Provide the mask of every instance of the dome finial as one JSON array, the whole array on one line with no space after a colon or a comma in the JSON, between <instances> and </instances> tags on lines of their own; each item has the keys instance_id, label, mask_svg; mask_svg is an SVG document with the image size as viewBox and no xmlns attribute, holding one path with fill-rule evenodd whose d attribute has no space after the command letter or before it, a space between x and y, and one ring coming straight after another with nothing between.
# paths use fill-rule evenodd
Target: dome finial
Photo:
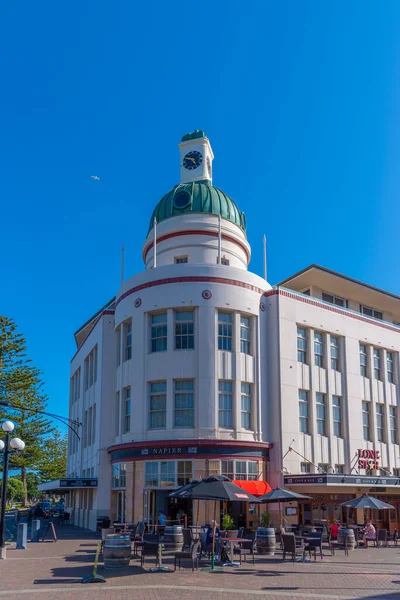
<instances>
[{"instance_id":1,"label":"dome finial","mask_svg":"<svg viewBox=\"0 0 400 600\"><path fill-rule=\"evenodd\" d=\"M190 140L202 138L206 138L207 137L204 131L202 130L197 129L193 131L193 132L185 134L182 138L181 140L182 142Z\"/></svg>"}]
</instances>

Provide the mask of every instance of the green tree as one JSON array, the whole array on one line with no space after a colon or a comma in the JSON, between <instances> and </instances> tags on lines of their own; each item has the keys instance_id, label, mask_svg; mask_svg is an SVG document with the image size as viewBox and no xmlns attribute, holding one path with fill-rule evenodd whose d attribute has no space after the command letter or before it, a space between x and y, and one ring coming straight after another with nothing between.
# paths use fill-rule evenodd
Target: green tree
<instances>
[{"instance_id":1,"label":"green tree","mask_svg":"<svg viewBox=\"0 0 400 600\"><path fill-rule=\"evenodd\" d=\"M62 434L59 429L54 429L53 434L46 439L42 447L42 452L40 464L37 470L40 480L43 481L58 479L66 476L67 456L67 435Z\"/></svg>"},{"instance_id":2,"label":"green tree","mask_svg":"<svg viewBox=\"0 0 400 600\"><path fill-rule=\"evenodd\" d=\"M43 391L43 384L40 371L29 363L31 362L26 355L26 343L22 334L18 332L15 322L7 317L0 316L0 420L9 419L13 421L16 427L12 435L21 438L26 444L24 451L11 454L10 468L19 470L24 490L24 505L27 501L27 471L37 469L41 461L41 456L44 439L52 432L51 421L39 412L46 409L47 399Z\"/></svg>"},{"instance_id":3,"label":"green tree","mask_svg":"<svg viewBox=\"0 0 400 600\"><path fill-rule=\"evenodd\" d=\"M11 477L8 479L7 490L7 502L22 502L24 498L24 488L21 480L15 477Z\"/></svg>"}]
</instances>

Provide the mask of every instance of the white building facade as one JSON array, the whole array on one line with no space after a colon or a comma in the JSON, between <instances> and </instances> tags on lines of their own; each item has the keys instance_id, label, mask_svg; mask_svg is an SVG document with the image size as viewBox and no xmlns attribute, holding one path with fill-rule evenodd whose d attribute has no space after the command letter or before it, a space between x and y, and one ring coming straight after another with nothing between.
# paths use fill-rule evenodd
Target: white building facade
<instances>
[{"instance_id":1,"label":"white building facade","mask_svg":"<svg viewBox=\"0 0 400 600\"><path fill-rule=\"evenodd\" d=\"M314 502L299 506L299 513L286 518L312 522L336 515L339 496L355 496L359 489L381 488L382 495L395 496L400 466L398 439L398 407L400 298L315 266L273 288L262 278L248 271L251 250L246 238L246 218L231 199L212 184L212 148L204 132L198 131L183 137L180 146L181 183L163 197L154 210L143 246L144 271L124 281L116 296L75 334L78 349L71 363L70 418L82 423L78 436L70 432L67 477L71 480L66 502L76 524L94 529L99 518L105 516L130 522L145 519L151 523L160 509L173 519L178 507L191 517L191 507L169 499L168 493L193 478L222 472L254 492L254 481L286 486L313 494ZM234 516L247 527L258 524L255 507L238 506ZM390 516L391 527L398 522L397 506ZM200 519L209 519L206 506L202 506Z\"/></svg>"}]
</instances>

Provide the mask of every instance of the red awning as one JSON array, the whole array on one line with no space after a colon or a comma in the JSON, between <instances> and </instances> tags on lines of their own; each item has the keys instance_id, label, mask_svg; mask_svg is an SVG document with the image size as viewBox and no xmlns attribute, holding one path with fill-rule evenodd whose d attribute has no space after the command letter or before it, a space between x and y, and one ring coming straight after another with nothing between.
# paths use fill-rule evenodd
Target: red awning
<instances>
[{"instance_id":1,"label":"red awning","mask_svg":"<svg viewBox=\"0 0 400 600\"><path fill-rule=\"evenodd\" d=\"M254 480L233 480L232 483L233 483L242 489L255 496L261 496L271 491L271 487L268 482L264 481Z\"/></svg>"}]
</instances>

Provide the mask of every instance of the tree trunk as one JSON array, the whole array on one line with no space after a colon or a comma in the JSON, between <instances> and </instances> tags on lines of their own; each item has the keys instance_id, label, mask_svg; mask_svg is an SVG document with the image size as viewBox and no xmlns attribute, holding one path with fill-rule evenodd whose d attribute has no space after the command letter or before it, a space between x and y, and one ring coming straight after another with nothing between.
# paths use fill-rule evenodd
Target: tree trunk
<instances>
[{"instance_id":1,"label":"tree trunk","mask_svg":"<svg viewBox=\"0 0 400 600\"><path fill-rule=\"evenodd\" d=\"M26 468L25 467L21 467L21 480L23 484L24 490L23 507L26 507L28 503L27 484L26 472Z\"/></svg>"}]
</instances>

